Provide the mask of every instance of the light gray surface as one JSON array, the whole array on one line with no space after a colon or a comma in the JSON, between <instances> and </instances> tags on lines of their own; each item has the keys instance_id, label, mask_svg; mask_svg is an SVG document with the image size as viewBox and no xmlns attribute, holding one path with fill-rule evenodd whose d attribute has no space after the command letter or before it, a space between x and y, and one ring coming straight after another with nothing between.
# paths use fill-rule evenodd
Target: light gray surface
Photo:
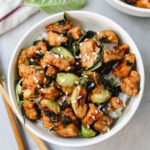
<instances>
[{"instance_id":1,"label":"light gray surface","mask_svg":"<svg viewBox=\"0 0 150 150\"><path fill-rule=\"evenodd\" d=\"M88 3L82 10L84 10L96 12L108 17L115 21L125 29L131 36L137 45L141 53L143 60L145 68L146 80L145 90L143 98L139 108L136 113L132 119L119 133L107 140L98 144L91 146L80 148L69 148L61 147L48 143L46 143L50 150L92 150L90 149L99 150L150 150L150 121L149 117L150 111L150 92L149 87L150 89L150 50L149 46L150 38L150 18L140 18L131 16L121 13L116 10L112 8L103 0L89 0ZM31 17L25 22L11 31L1 36L0 37L0 69L3 70L4 75L6 76L8 71L8 66L11 55L16 45L22 36L35 24L40 20L48 16L47 14L39 13ZM0 96L0 120L1 118L0 125L0 149L7 150L17 150L17 146L10 124L9 120L6 113L4 105ZM26 150L38 150L37 146L34 143L30 137L19 124L21 134L23 138Z\"/></svg>"}]
</instances>

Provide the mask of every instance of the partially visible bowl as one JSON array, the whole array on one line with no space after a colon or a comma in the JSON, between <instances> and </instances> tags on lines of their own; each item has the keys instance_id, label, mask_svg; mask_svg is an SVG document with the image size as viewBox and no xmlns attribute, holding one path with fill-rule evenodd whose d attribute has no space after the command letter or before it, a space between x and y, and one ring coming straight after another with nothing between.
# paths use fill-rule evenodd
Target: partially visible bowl
<instances>
[{"instance_id":1,"label":"partially visible bowl","mask_svg":"<svg viewBox=\"0 0 150 150\"><path fill-rule=\"evenodd\" d=\"M83 27L88 30L88 29L96 31L99 31L104 29L108 29L112 30L117 33L118 37L119 36L123 43L127 43L130 47L132 53L136 54L137 64L137 70L141 76L140 91L137 97L136 98L132 98L129 103L123 114L117 121L114 127L108 132L106 134L97 136L93 138L65 138L57 137L49 132L47 129L43 128L41 124L35 123L28 120L26 120L25 125L29 130L42 139L48 142L50 142L57 145L75 147L91 145L102 141L109 138L110 137L115 134L125 126L133 116L139 105L141 100L144 88L144 69L142 59L138 49L135 44L131 37L130 37L126 31L117 24L111 20L101 15L95 13L84 11L67 11L68 15L76 22L80 22ZM13 106L15 111L19 118L19 119L23 120L20 109L19 108L16 101L15 86L15 82L17 78L17 61L21 48L25 48L31 44L35 39L42 32L46 25L57 21L63 18L63 13L57 13L59 14L52 15L44 19L38 23L27 32L18 43L12 55L11 60L9 65L8 76L8 85L9 95Z\"/></svg>"},{"instance_id":2,"label":"partially visible bowl","mask_svg":"<svg viewBox=\"0 0 150 150\"><path fill-rule=\"evenodd\" d=\"M150 17L150 9L136 7L128 4L120 0L106 0L106 2L116 9L127 14L135 16L144 17Z\"/></svg>"}]
</instances>

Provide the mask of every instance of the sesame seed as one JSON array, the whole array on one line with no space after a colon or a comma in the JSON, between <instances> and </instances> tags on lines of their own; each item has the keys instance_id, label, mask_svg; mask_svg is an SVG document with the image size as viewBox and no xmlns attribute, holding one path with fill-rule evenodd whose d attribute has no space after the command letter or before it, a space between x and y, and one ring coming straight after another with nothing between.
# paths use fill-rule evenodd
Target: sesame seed
<instances>
[{"instance_id":1,"label":"sesame seed","mask_svg":"<svg viewBox=\"0 0 150 150\"><path fill-rule=\"evenodd\" d=\"M81 99L82 97L83 96L78 96L78 99Z\"/></svg>"},{"instance_id":2,"label":"sesame seed","mask_svg":"<svg viewBox=\"0 0 150 150\"><path fill-rule=\"evenodd\" d=\"M61 36L57 37L57 40L60 41L61 40Z\"/></svg>"},{"instance_id":3,"label":"sesame seed","mask_svg":"<svg viewBox=\"0 0 150 150\"><path fill-rule=\"evenodd\" d=\"M37 87L40 88L40 86L41 85L37 84Z\"/></svg>"},{"instance_id":4,"label":"sesame seed","mask_svg":"<svg viewBox=\"0 0 150 150\"><path fill-rule=\"evenodd\" d=\"M95 52L93 52L93 55L97 55L97 53Z\"/></svg>"},{"instance_id":5,"label":"sesame seed","mask_svg":"<svg viewBox=\"0 0 150 150\"><path fill-rule=\"evenodd\" d=\"M68 95L68 91L66 91L65 94Z\"/></svg>"},{"instance_id":6,"label":"sesame seed","mask_svg":"<svg viewBox=\"0 0 150 150\"><path fill-rule=\"evenodd\" d=\"M35 52L39 54L41 52L39 50L35 50L37 51Z\"/></svg>"},{"instance_id":7,"label":"sesame seed","mask_svg":"<svg viewBox=\"0 0 150 150\"><path fill-rule=\"evenodd\" d=\"M60 47L59 49L58 47L58 51L61 51Z\"/></svg>"},{"instance_id":8,"label":"sesame seed","mask_svg":"<svg viewBox=\"0 0 150 150\"><path fill-rule=\"evenodd\" d=\"M31 68L35 66L36 65L30 65Z\"/></svg>"},{"instance_id":9,"label":"sesame seed","mask_svg":"<svg viewBox=\"0 0 150 150\"><path fill-rule=\"evenodd\" d=\"M60 56L55 54L55 57L58 58L60 58L58 57Z\"/></svg>"},{"instance_id":10,"label":"sesame seed","mask_svg":"<svg viewBox=\"0 0 150 150\"><path fill-rule=\"evenodd\" d=\"M63 101L67 100L66 99L66 96L63 96Z\"/></svg>"},{"instance_id":11,"label":"sesame seed","mask_svg":"<svg viewBox=\"0 0 150 150\"><path fill-rule=\"evenodd\" d=\"M85 60L87 59L83 59L83 62L87 61Z\"/></svg>"},{"instance_id":12,"label":"sesame seed","mask_svg":"<svg viewBox=\"0 0 150 150\"><path fill-rule=\"evenodd\" d=\"M52 85L50 86L54 85L53 81L50 85Z\"/></svg>"},{"instance_id":13,"label":"sesame seed","mask_svg":"<svg viewBox=\"0 0 150 150\"><path fill-rule=\"evenodd\" d=\"M62 79L61 82L61 83L65 82L66 79Z\"/></svg>"},{"instance_id":14,"label":"sesame seed","mask_svg":"<svg viewBox=\"0 0 150 150\"><path fill-rule=\"evenodd\" d=\"M79 62L76 62L76 65L79 65Z\"/></svg>"},{"instance_id":15,"label":"sesame seed","mask_svg":"<svg viewBox=\"0 0 150 150\"><path fill-rule=\"evenodd\" d=\"M60 55L61 58L63 58L63 55Z\"/></svg>"},{"instance_id":16,"label":"sesame seed","mask_svg":"<svg viewBox=\"0 0 150 150\"><path fill-rule=\"evenodd\" d=\"M76 100L73 100L73 103L76 103Z\"/></svg>"},{"instance_id":17,"label":"sesame seed","mask_svg":"<svg viewBox=\"0 0 150 150\"><path fill-rule=\"evenodd\" d=\"M105 108L103 108L102 110L104 113L105 109Z\"/></svg>"},{"instance_id":18,"label":"sesame seed","mask_svg":"<svg viewBox=\"0 0 150 150\"><path fill-rule=\"evenodd\" d=\"M87 128L90 128L90 126L91 125L87 124Z\"/></svg>"},{"instance_id":19,"label":"sesame seed","mask_svg":"<svg viewBox=\"0 0 150 150\"><path fill-rule=\"evenodd\" d=\"M88 76L84 74L81 75L85 77L88 78Z\"/></svg>"},{"instance_id":20,"label":"sesame seed","mask_svg":"<svg viewBox=\"0 0 150 150\"><path fill-rule=\"evenodd\" d=\"M43 91L44 89L45 88L41 88L40 91Z\"/></svg>"},{"instance_id":21,"label":"sesame seed","mask_svg":"<svg viewBox=\"0 0 150 150\"><path fill-rule=\"evenodd\" d=\"M109 38L108 36L108 40L111 40L113 38L112 34Z\"/></svg>"},{"instance_id":22,"label":"sesame seed","mask_svg":"<svg viewBox=\"0 0 150 150\"><path fill-rule=\"evenodd\" d=\"M103 106L99 105L98 108L99 109Z\"/></svg>"},{"instance_id":23,"label":"sesame seed","mask_svg":"<svg viewBox=\"0 0 150 150\"><path fill-rule=\"evenodd\" d=\"M98 59L97 58L97 57L98 56L94 57L94 60Z\"/></svg>"},{"instance_id":24,"label":"sesame seed","mask_svg":"<svg viewBox=\"0 0 150 150\"><path fill-rule=\"evenodd\" d=\"M96 115L98 112L98 110L95 110Z\"/></svg>"},{"instance_id":25,"label":"sesame seed","mask_svg":"<svg viewBox=\"0 0 150 150\"><path fill-rule=\"evenodd\" d=\"M79 84L79 81L75 81L75 84Z\"/></svg>"},{"instance_id":26,"label":"sesame seed","mask_svg":"<svg viewBox=\"0 0 150 150\"><path fill-rule=\"evenodd\" d=\"M81 47L83 43L81 41L80 45Z\"/></svg>"},{"instance_id":27,"label":"sesame seed","mask_svg":"<svg viewBox=\"0 0 150 150\"><path fill-rule=\"evenodd\" d=\"M111 131L109 130L111 129L107 127L107 132Z\"/></svg>"},{"instance_id":28,"label":"sesame seed","mask_svg":"<svg viewBox=\"0 0 150 150\"><path fill-rule=\"evenodd\" d=\"M68 66L68 70L72 69L71 68L71 66Z\"/></svg>"},{"instance_id":29,"label":"sesame seed","mask_svg":"<svg viewBox=\"0 0 150 150\"><path fill-rule=\"evenodd\" d=\"M31 58L30 61L33 62L34 62L34 59Z\"/></svg>"},{"instance_id":30,"label":"sesame seed","mask_svg":"<svg viewBox=\"0 0 150 150\"><path fill-rule=\"evenodd\" d=\"M92 82L91 87L94 87L95 84L93 83Z\"/></svg>"},{"instance_id":31,"label":"sesame seed","mask_svg":"<svg viewBox=\"0 0 150 150\"><path fill-rule=\"evenodd\" d=\"M77 86L77 89L80 90L82 88L79 86Z\"/></svg>"},{"instance_id":32,"label":"sesame seed","mask_svg":"<svg viewBox=\"0 0 150 150\"><path fill-rule=\"evenodd\" d=\"M95 78L96 74L94 71L94 76Z\"/></svg>"},{"instance_id":33,"label":"sesame seed","mask_svg":"<svg viewBox=\"0 0 150 150\"><path fill-rule=\"evenodd\" d=\"M40 53L43 53L43 50L40 50ZM49 52L49 51L48 50L48 52Z\"/></svg>"},{"instance_id":34,"label":"sesame seed","mask_svg":"<svg viewBox=\"0 0 150 150\"><path fill-rule=\"evenodd\" d=\"M92 119L95 120L95 116L92 116Z\"/></svg>"},{"instance_id":35,"label":"sesame seed","mask_svg":"<svg viewBox=\"0 0 150 150\"><path fill-rule=\"evenodd\" d=\"M97 32L95 32L99 35L101 33Z\"/></svg>"},{"instance_id":36,"label":"sesame seed","mask_svg":"<svg viewBox=\"0 0 150 150\"><path fill-rule=\"evenodd\" d=\"M118 99L117 97L116 101L119 105L120 102L119 97Z\"/></svg>"},{"instance_id":37,"label":"sesame seed","mask_svg":"<svg viewBox=\"0 0 150 150\"><path fill-rule=\"evenodd\" d=\"M36 83L38 83L39 82L35 76L33 77Z\"/></svg>"}]
</instances>

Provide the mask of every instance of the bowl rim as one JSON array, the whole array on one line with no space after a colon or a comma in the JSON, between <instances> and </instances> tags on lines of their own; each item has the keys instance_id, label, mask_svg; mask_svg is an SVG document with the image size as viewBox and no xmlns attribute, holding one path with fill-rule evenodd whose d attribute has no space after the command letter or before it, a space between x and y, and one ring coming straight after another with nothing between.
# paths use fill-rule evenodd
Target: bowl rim
<instances>
[{"instance_id":1,"label":"bowl rim","mask_svg":"<svg viewBox=\"0 0 150 150\"><path fill-rule=\"evenodd\" d=\"M113 5L113 7L114 7L119 10L125 13L133 15L143 17L141 16L146 17L147 17L148 14L150 17L150 9L146 8L142 8L133 6L126 3L120 0L106 0L109 4ZM127 9L131 11L135 11L131 13L131 12L126 11L122 10L119 8L117 7L120 6L123 8L121 9ZM139 13L141 13L141 15L135 14L136 12ZM115 5L112 4L117 4Z\"/></svg>"},{"instance_id":2,"label":"bowl rim","mask_svg":"<svg viewBox=\"0 0 150 150\"><path fill-rule=\"evenodd\" d=\"M79 14L86 15L90 15L92 18L92 16L96 18L102 18L106 20L117 27L120 30L124 33L136 48L137 51L136 51L139 56L139 58L141 62L141 66L140 68L143 79L142 79L140 84L142 85L143 89L141 89L141 93L139 99L138 97L139 101L136 104L135 108L131 110L130 109L130 114L127 118L122 120L122 122L117 129L112 131L112 130L105 136L99 140L97 139L99 138L94 138L90 139L90 142L82 144L72 143L66 143L60 142L56 140L52 140L49 138L47 138L41 134L33 128L28 124L26 122L25 126L33 133L37 136L46 141L60 146L73 147L77 147L86 146L98 143L99 142L101 142L107 139L115 134L121 130L131 119L135 113L141 101L144 89L145 78L144 67L142 59L139 51L136 45L132 39L126 31L119 25L110 19L100 14L95 13L87 11L67 11L67 13L72 15L77 13ZM13 99L13 88L15 88L11 86L11 70L13 66L12 66L17 56L16 55L17 51L20 51L19 47L21 44L31 32L39 26L40 26L45 22L47 22L52 19L50 18L61 16L59 15L63 15L64 12L60 12L60 13L55 14L47 17L37 23L27 31L23 37L21 38L12 54L9 65L8 72L8 90L11 102L16 114L17 114L18 119L23 121L22 117L19 112L18 108L15 106L16 100Z\"/></svg>"}]
</instances>

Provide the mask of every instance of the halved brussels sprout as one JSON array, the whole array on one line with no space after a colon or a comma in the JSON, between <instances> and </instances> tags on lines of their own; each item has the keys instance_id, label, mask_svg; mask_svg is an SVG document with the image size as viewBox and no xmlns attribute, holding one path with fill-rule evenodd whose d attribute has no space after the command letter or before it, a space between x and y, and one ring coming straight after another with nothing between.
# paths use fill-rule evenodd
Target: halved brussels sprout
<instances>
[{"instance_id":1,"label":"halved brussels sprout","mask_svg":"<svg viewBox=\"0 0 150 150\"><path fill-rule=\"evenodd\" d=\"M51 52L53 52L61 55L68 60L70 60L68 61L74 63L75 61L75 60L72 54L70 53L72 52L68 52L70 51L65 48L61 46L57 46L59 47L53 47L51 50Z\"/></svg>"},{"instance_id":2,"label":"halved brussels sprout","mask_svg":"<svg viewBox=\"0 0 150 150\"><path fill-rule=\"evenodd\" d=\"M16 94L18 106L20 103L19 93L20 95L22 91L22 88L21 83L23 79L21 78L17 84L16 87Z\"/></svg>"},{"instance_id":3,"label":"halved brussels sprout","mask_svg":"<svg viewBox=\"0 0 150 150\"><path fill-rule=\"evenodd\" d=\"M71 87L77 83L79 83L80 79L78 76L72 73L58 73L56 79L56 80L58 83L60 85L64 87Z\"/></svg>"},{"instance_id":4,"label":"halved brussels sprout","mask_svg":"<svg viewBox=\"0 0 150 150\"><path fill-rule=\"evenodd\" d=\"M91 99L92 102L95 103L103 103L107 101L111 96L110 92L109 91L105 89L106 90L102 90L99 92L92 94Z\"/></svg>"},{"instance_id":5,"label":"halved brussels sprout","mask_svg":"<svg viewBox=\"0 0 150 150\"><path fill-rule=\"evenodd\" d=\"M60 113L60 109L59 104L58 105L55 101L51 100L43 99L42 101L41 99L40 105L44 106L42 107L47 107L50 111L56 113L54 114L59 114Z\"/></svg>"},{"instance_id":6,"label":"halved brussels sprout","mask_svg":"<svg viewBox=\"0 0 150 150\"><path fill-rule=\"evenodd\" d=\"M74 112L78 118L82 118L86 115L88 106L87 107L87 103L86 105L85 102L87 94L85 89L80 86L82 85L78 85L74 90L71 96L71 104L74 111Z\"/></svg>"},{"instance_id":7,"label":"halved brussels sprout","mask_svg":"<svg viewBox=\"0 0 150 150\"><path fill-rule=\"evenodd\" d=\"M23 94L24 98L30 98L31 94L32 96L32 91L29 89L27 89L23 91Z\"/></svg>"},{"instance_id":8,"label":"halved brussels sprout","mask_svg":"<svg viewBox=\"0 0 150 150\"><path fill-rule=\"evenodd\" d=\"M95 136L96 134L97 133L93 130L89 128L85 128L82 124L81 127L81 135L86 138L90 138Z\"/></svg>"}]
</instances>

